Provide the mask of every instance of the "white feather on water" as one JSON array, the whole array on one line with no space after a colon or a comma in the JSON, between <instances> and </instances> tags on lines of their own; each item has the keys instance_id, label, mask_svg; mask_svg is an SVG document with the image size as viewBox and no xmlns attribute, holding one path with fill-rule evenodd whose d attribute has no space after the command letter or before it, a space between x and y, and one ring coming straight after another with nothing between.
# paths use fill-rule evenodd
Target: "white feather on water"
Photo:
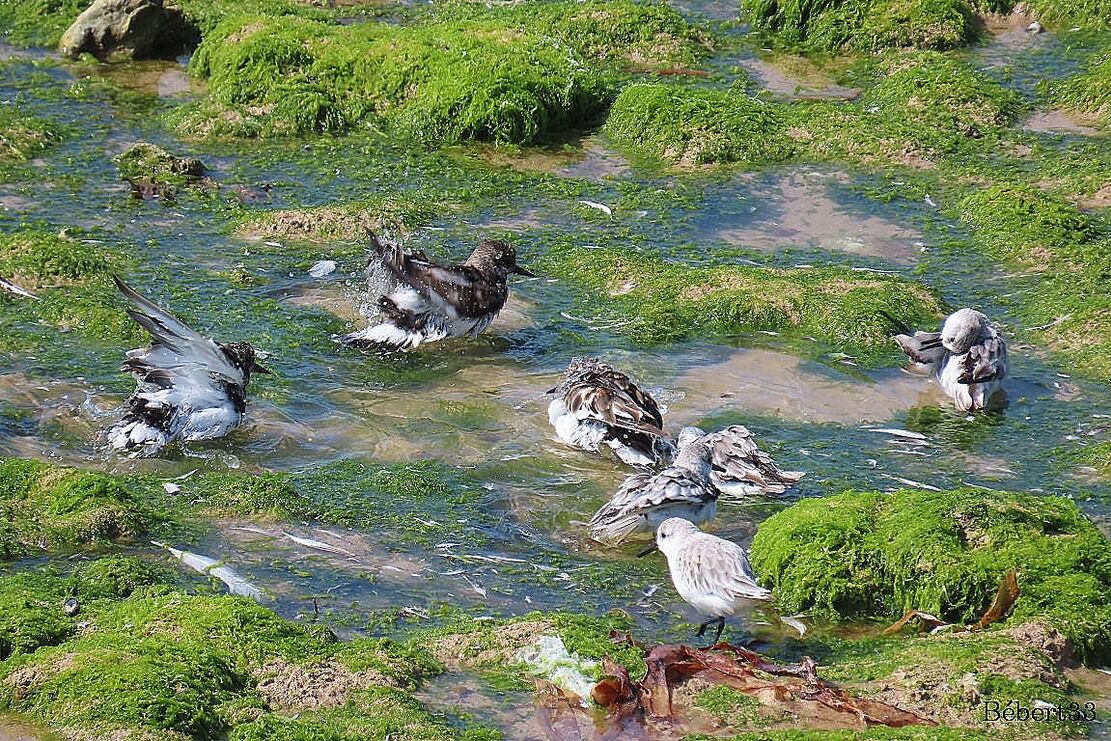
<instances>
[{"instance_id":1,"label":"white feather on water","mask_svg":"<svg viewBox=\"0 0 1111 741\"><path fill-rule=\"evenodd\" d=\"M302 546L326 552L340 554L348 556L354 555L353 553L328 543L316 539L300 537L287 532L282 532L284 536L295 543Z\"/></svg>"},{"instance_id":2,"label":"white feather on water","mask_svg":"<svg viewBox=\"0 0 1111 741\"><path fill-rule=\"evenodd\" d=\"M222 561L214 558L174 548L164 543L156 541L151 541L154 546L167 549L173 557L199 573L217 578L226 585L231 594L250 598L260 602L264 599L264 593L257 587L238 574L235 570L228 566L223 565Z\"/></svg>"}]
</instances>

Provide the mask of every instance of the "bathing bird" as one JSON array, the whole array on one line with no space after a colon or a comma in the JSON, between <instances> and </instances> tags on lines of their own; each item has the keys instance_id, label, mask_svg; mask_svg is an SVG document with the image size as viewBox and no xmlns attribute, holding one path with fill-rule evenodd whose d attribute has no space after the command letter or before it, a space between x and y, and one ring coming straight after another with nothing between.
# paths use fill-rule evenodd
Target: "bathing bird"
<instances>
[{"instance_id":1,"label":"bathing bird","mask_svg":"<svg viewBox=\"0 0 1111 741\"><path fill-rule=\"evenodd\" d=\"M627 376L596 357L576 357L571 360L563 382L547 392L557 396L549 404L548 415L559 439L572 446L595 453L604 445L610 447L623 462L636 466L649 466L675 458L675 447L664 437L662 412L656 400L641 389Z\"/></svg>"},{"instance_id":2,"label":"bathing bird","mask_svg":"<svg viewBox=\"0 0 1111 741\"><path fill-rule=\"evenodd\" d=\"M463 264L445 266L433 262L422 252L407 252L397 243L380 241L371 233L370 238L374 252L367 264L366 273L371 296L376 296L377 315L367 328L343 337L342 342L350 346L384 352L410 350L422 344L463 336L475 337L485 330L504 306L508 297L508 274L536 277L533 273L518 265L515 248L502 240L483 240Z\"/></svg>"},{"instance_id":3,"label":"bathing bird","mask_svg":"<svg viewBox=\"0 0 1111 741\"><path fill-rule=\"evenodd\" d=\"M681 447L673 463L659 473L639 472L627 477L613 497L595 513L590 522L591 535L595 540L615 545L637 531L653 532L662 521L674 517L680 517L698 523L707 522L715 516L718 491L710 479L712 450L703 440L695 439Z\"/></svg>"},{"instance_id":4,"label":"bathing bird","mask_svg":"<svg viewBox=\"0 0 1111 741\"><path fill-rule=\"evenodd\" d=\"M256 350L246 342L224 344L202 336L164 309L140 294L117 277L113 276L118 290L132 305L126 313L153 337L150 346L129 351L121 369L137 378L137 388L127 402L127 409L120 421L107 432L109 445L116 451L130 451L134 455L152 455L174 440L197 441L222 437L242 423L246 405L246 391L252 373L270 373L257 360Z\"/></svg>"},{"instance_id":5,"label":"bathing bird","mask_svg":"<svg viewBox=\"0 0 1111 741\"><path fill-rule=\"evenodd\" d=\"M916 332L911 336L904 334L896 335L895 340L906 355L914 362L932 371L942 389L952 398L957 409L962 412L984 409L993 397L1002 387L1007 371L1008 360L1006 343L1001 335L983 313L969 308L962 308L947 317L939 332Z\"/></svg>"},{"instance_id":6,"label":"bathing bird","mask_svg":"<svg viewBox=\"0 0 1111 741\"><path fill-rule=\"evenodd\" d=\"M666 557L672 582L681 597L707 619L700 624L697 636L701 639L710 625L716 623L715 639L705 648L711 648L720 640L726 617L734 615L748 600L764 602L772 600L772 593L758 584L743 548L733 542L701 531L694 523L679 517L671 517L658 524L655 544L638 554L643 556L657 549Z\"/></svg>"},{"instance_id":7,"label":"bathing bird","mask_svg":"<svg viewBox=\"0 0 1111 741\"><path fill-rule=\"evenodd\" d=\"M732 425L709 434L697 427L689 426L682 429L677 442L680 448L697 439L706 443L711 451L711 469L710 478L714 486L723 494L738 496L761 494L781 494L804 477L805 473L781 470L768 454L759 448L750 430L741 425Z\"/></svg>"}]
</instances>

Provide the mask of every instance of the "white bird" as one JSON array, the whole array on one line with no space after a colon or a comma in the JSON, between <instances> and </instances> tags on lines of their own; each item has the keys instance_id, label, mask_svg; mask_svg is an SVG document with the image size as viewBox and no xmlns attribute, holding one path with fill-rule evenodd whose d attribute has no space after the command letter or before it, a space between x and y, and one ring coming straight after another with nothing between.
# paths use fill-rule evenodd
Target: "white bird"
<instances>
[{"instance_id":1,"label":"white bird","mask_svg":"<svg viewBox=\"0 0 1111 741\"><path fill-rule=\"evenodd\" d=\"M366 273L371 293L378 296L376 321L363 330L344 336L341 341L350 346L381 351L410 350L422 344L462 336L476 337L487 328L503 307L508 297L507 279L510 273L535 277L532 273L517 265L516 252L510 244L499 240L483 240L463 264L445 266L434 263L422 252L408 253L397 243L382 244L372 233L370 237L375 253L368 262Z\"/></svg>"},{"instance_id":2,"label":"white bird","mask_svg":"<svg viewBox=\"0 0 1111 741\"><path fill-rule=\"evenodd\" d=\"M653 532L660 523L669 518L680 517L698 523L707 522L715 516L718 491L710 480L712 451L703 441L695 439L682 447L672 465L656 474L645 472L632 474L625 479L612 499L597 511L589 522L593 539L615 545L637 531Z\"/></svg>"},{"instance_id":3,"label":"white bird","mask_svg":"<svg viewBox=\"0 0 1111 741\"><path fill-rule=\"evenodd\" d=\"M689 426L682 429L678 439L680 449L696 438L706 443L711 448L711 481L721 493L736 496L760 494L781 494L804 477L806 473L781 470L768 454L759 448L750 430L741 425L732 425L710 434L697 427Z\"/></svg>"},{"instance_id":4,"label":"white bird","mask_svg":"<svg viewBox=\"0 0 1111 741\"><path fill-rule=\"evenodd\" d=\"M646 555L657 548L667 559L671 579L681 597L707 619L700 625L697 636L702 639L708 626L716 622L717 630L714 640L707 648L717 645L724 627L725 617L734 615L746 601L771 601L772 593L758 584L743 548L732 542L701 531L691 521L673 516L658 526L655 544L639 554Z\"/></svg>"},{"instance_id":5,"label":"white bird","mask_svg":"<svg viewBox=\"0 0 1111 741\"><path fill-rule=\"evenodd\" d=\"M576 357L571 360L563 383L547 392L558 396L549 403L548 416L560 440L574 447L596 453L603 445L610 447L623 462L636 466L650 466L662 461L670 461L675 455L675 447L664 437L662 412L652 396L640 389L629 377L597 358Z\"/></svg>"},{"instance_id":6,"label":"white bird","mask_svg":"<svg viewBox=\"0 0 1111 741\"><path fill-rule=\"evenodd\" d=\"M120 370L136 376L138 386L127 402L128 408L121 420L107 432L109 445L116 451L131 451L137 455L152 455L174 440L193 441L220 438L242 423L246 405L246 389L252 373L270 373L257 363L255 349L246 342L223 344L204 337L114 276L118 289L133 305L127 313L153 337L150 347L130 350Z\"/></svg>"},{"instance_id":7,"label":"white bird","mask_svg":"<svg viewBox=\"0 0 1111 741\"><path fill-rule=\"evenodd\" d=\"M911 336L900 334L894 338L903 351L910 359L932 371L941 387L953 400L957 409L961 412L984 409L1002 386L1007 373L1008 358L1006 344L1003 338L983 313L964 307L946 318L940 332L932 333L917 331Z\"/></svg>"}]
</instances>

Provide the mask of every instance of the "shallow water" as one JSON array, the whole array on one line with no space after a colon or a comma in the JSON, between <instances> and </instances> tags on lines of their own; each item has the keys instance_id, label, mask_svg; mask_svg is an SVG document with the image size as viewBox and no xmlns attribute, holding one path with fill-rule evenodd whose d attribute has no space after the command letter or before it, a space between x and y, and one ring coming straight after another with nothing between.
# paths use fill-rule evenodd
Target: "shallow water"
<instances>
[{"instance_id":1,"label":"shallow water","mask_svg":"<svg viewBox=\"0 0 1111 741\"><path fill-rule=\"evenodd\" d=\"M911 426L916 409L945 405L932 381L894 367L868 371L816 348L763 333L648 350L631 345L605 323L577 315L569 287L544 279L515 282L511 302L487 335L473 342L438 345L390 362L338 347L331 336L359 325L362 248L348 243L304 245L230 235L244 208L301 208L435 185L461 205L414 232L410 242L439 256L459 258L482 236L511 234L525 265L555 235L570 235L580 245L626 240L643 250L690 263L839 264L915 276L938 288L948 302L984 304L1005 327L1014 324L999 287L1011 287L992 265L936 246L960 231L902 182L847 168L799 166L742 175L672 176L632 162L597 135L545 149L505 152L478 147L441 153L403 152L370 137L244 146L178 141L155 114L196 92L179 63L151 62L114 69L108 78L148 97L140 109L84 87L63 67L36 68L20 53L0 71L0 98L19 96L31 109L81 132L34 164L34 178L0 185L0 229L36 222L89 229L87 236L138 256L135 282L203 330L225 339L249 338L269 353L276 377L254 381L248 427L227 440L194 447L190 455L164 460L106 460L95 433L112 421L131 384L115 370L125 350L60 334L54 351L0 360L0 455L34 456L116 471L143 471L170 478L195 470L310 471L321 464L351 459L397 462L430 459L460 468L487 492L476 508L435 501L414 516L453 526L456 537L436 543L410 543L370 524L350 529L307 523L218 522L192 542L173 545L222 559L268 593L268 603L285 616L325 620L342 632L376 631L375 610L401 607L419 616L443 601L489 614L519 614L533 609L626 610L638 620L641 639L684 637L694 614L668 586L662 560L634 560L635 545L607 551L585 541L583 524L626 473L611 459L568 450L554 440L546 418L546 395L573 354L596 353L632 373L668 407L668 426L747 424L784 468L808 471L799 488L779 501L723 502L714 531L747 544L758 521L795 497L824 495L848 486L889 490L914 482L945 488L963 483L1073 495L1104 526L1111 518L1106 486L1064 470L1057 453L1106 437L1111 405L1103 386L1065 376L1034 348L1016 347L1006 412L972 421L953 414L925 430L922 442L880 431ZM131 201L109 158L140 139L204 159L221 188L214 194L183 194L175 204ZM507 709L475 685L425 689L438 704L492 707L513 738L531 738L539 727L532 704ZM990 68L1017 57L1020 71L1056 53L1060 70L1071 64L1055 38L1011 34L974 53ZM779 633L747 614L734 625L773 641ZM319 280L305 272L316 259L337 259L339 271ZM234 289L224 276L233 269L247 270L260 284ZM345 553L330 553L300 545L289 536L327 541ZM688 2L680 7L714 17L726 9ZM582 199L614 205L612 218L581 205ZM763 84L776 92L797 93L768 75ZM1034 132L1053 130L1042 117L1025 125ZM1030 79L1014 73L1008 83L1027 87Z\"/></svg>"}]
</instances>

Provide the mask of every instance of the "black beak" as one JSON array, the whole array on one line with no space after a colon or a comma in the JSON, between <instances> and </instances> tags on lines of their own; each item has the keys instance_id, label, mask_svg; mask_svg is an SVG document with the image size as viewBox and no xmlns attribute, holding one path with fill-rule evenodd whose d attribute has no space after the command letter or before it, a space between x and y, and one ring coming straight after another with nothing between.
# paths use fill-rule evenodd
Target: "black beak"
<instances>
[{"instance_id":1,"label":"black beak","mask_svg":"<svg viewBox=\"0 0 1111 741\"><path fill-rule=\"evenodd\" d=\"M268 369L261 365L254 363L252 366L252 373L259 374L271 374L272 372Z\"/></svg>"},{"instance_id":2,"label":"black beak","mask_svg":"<svg viewBox=\"0 0 1111 741\"><path fill-rule=\"evenodd\" d=\"M638 553L637 556L639 558L646 556L658 550L657 544L654 541L653 543Z\"/></svg>"},{"instance_id":3,"label":"black beak","mask_svg":"<svg viewBox=\"0 0 1111 741\"><path fill-rule=\"evenodd\" d=\"M530 271L519 265L514 265L512 272L518 275L529 277L538 277L536 274Z\"/></svg>"}]
</instances>

